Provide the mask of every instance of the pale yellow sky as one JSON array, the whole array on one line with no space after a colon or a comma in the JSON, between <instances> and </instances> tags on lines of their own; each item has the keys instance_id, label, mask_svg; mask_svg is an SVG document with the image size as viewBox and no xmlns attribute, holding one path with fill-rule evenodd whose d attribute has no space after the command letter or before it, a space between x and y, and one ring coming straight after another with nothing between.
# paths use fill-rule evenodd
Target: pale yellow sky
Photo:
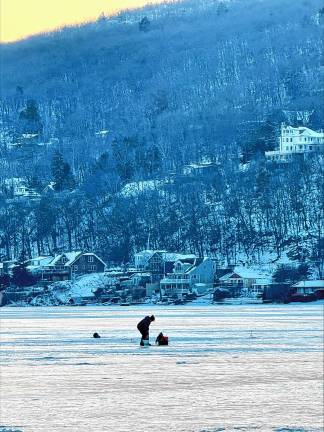
<instances>
[{"instance_id":1,"label":"pale yellow sky","mask_svg":"<svg viewBox=\"0 0 324 432\"><path fill-rule=\"evenodd\" d=\"M67 24L74 24L95 19L103 12L108 15L122 9L140 7L149 4L162 2L162 0L0 0L0 42L6 42L13 41L24 38L30 35L54 29Z\"/></svg>"}]
</instances>

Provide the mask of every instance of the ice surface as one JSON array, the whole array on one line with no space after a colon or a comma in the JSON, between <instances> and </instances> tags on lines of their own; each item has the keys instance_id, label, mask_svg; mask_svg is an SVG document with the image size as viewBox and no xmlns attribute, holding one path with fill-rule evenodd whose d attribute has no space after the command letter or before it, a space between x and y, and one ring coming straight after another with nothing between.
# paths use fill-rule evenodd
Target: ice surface
<instances>
[{"instance_id":1,"label":"ice surface","mask_svg":"<svg viewBox=\"0 0 324 432\"><path fill-rule=\"evenodd\" d=\"M323 376L322 372L323 302L309 304L277 305L197 305L158 307L101 307L1 308L1 416L0 431L43 432L82 432L125 431L145 432L184 431L188 432L243 431L303 432L322 431ZM136 328L137 321L153 311L157 319L151 326L151 343L161 330L169 336L170 346L141 348ZM91 338L95 330L101 335L101 339Z\"/></svg>"}]
</instances>

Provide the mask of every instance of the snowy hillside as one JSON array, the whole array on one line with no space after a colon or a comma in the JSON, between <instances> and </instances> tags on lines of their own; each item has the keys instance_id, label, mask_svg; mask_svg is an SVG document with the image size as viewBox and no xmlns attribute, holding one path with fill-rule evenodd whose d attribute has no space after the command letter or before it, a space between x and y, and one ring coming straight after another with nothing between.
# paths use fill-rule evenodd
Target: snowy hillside
<instances>
[{"instance_id":1,"label":"snowy hillside","mask_svg":"<svg viewBox=\"0 0 324 432\"><path fill-rule=\"evenodd\" d=\"M324 11L320 0L310 2L285 0L189 0L152 6L135 11L126 11L114 17L101 17L95 22L1 46L2 75L0 150L0 254L6 259L44 255L74 250L92 250L109 263L130 263L135 252L145 248L149 237L153 248L214 256L221 263L262 264L266 255L276 262L286 255L291 261L311 264L319 274L323 273L324 224L323 195L323 156L300 158L289 164L273 164L265 159L265 152L277 149L281 122L290 122L293 127L303 123L316 132L324 127L321 55ZM13 179L20 179L19 189L10 186Z\"/></svg>"}]
</instances>

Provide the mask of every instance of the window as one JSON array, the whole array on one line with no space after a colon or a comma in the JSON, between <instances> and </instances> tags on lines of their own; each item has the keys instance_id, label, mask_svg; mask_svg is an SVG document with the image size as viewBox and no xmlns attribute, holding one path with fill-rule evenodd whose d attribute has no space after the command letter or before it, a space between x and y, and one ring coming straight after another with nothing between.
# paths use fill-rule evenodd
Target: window
<instances>
[{"instance_id":1,"label":"window","mask_svg":"<svg viewBox=\"0 0 324 432\"><path fill-rule=\"evenodd\" d=\"M292 142L292 138L290 138L290 142Z\"/></svg>"},{"instance_id":2,"label":"window","mask_svg":"<svg viewBox=\"0 0 324 432\"><path fill-rule=\"evenodd\" d=\"M78 265L74 265L73 267L73 271L77 271L78 269Z\"/></svg>"},{"instance_id":3,"label":"window","mask_svg":"<svg viewBox=\"0 0 324 432\"><path fill-rule=\"evenodd\" d=\"M94 262L94 257L92 256L88 256L88 262Z\"/></svg>"},{"instance_id":4,"label":"window","mask_svg":"<svg viewBox=\"0 0 324 432\"><path fill-rule=\"evenodd\" d=\"M309 149L310 150L312 150L312 146L310 144Z\"/></svg>"},{"instance_id":5,"label":"window","mask_svg":"<svg viewBox=\"0 0 324 432\"><path fill-rule=\"evenodd\" d=\"M90 268L91 271L96 271L97 270L97 266L95 265L91 265Z\"/></svg>"}]
</instances>

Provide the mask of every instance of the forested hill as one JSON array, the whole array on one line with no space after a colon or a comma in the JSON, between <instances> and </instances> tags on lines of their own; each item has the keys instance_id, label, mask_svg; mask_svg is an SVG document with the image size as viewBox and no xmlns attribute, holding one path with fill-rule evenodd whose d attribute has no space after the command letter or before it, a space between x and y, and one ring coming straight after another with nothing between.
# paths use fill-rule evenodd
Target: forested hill
<instances>
[{"instance_id":1,"label":"forested hill","mask_svg":"<svg viewBox=\"0 0 324 432\"><path fill-rule=\"evenodd\" d=\"M81 194L84 207L91 201L90 207L80 209L80 213L60 219L62 212L45 226L28 235L17 218L15 227L3 228L3 232L17 233L18 239L13 240L14 234L3 235L2 245L5 255L18 254L22 249L28 253L78 247L93 248L110 259L128 260L134 250L144 246L149 232L156 246L200 252L224 250L226 228L218 227L214 210L223 204L221 193L231 194L231 189L243 184L240 175L255 178L255 174L240 173L239 161L257 164L256 172L261 169L263 150L274 148L280 122L287 119L294 122L294 111L303 112L299 120L316 129L323 126L323 86L320 61L322 46L323 5L321 0L236 0L228 1L206 0L187 0L121 13L113 18L102 16L95 22L1 46L1 99L0 182L6 200L8 178L25 178L41 195L49 182L53 182L55 194L52 198L74 210ZM173 176L183 174L184 165L208 160L220 164L221 169L212 187L200 179L197 207L207 219L213 216L215 231L205 230L198 241L191 229L199 227L200 219L192 220L188 213L187 190L183 191ZM155 180L155 189L130 198L120 193L126 184L146 180ZM39 210L39 206L52 204L48 198L46 202L28 204L33 218L40 210L45 225L48 208ZM235 246L226 246L226 253L235 254L245 248L243 236ZM153 210L145 206L159 203L160 198L161 219L158 223ZM135 205L134 214L123 212L126 199L128 208ZM262 170L265 181L269 181L266 167ZM251 218L251 229L259 231ZM179 209L172 206L175 199L179 204ZM15 206L7 203L6 212ZM213 196L205 197L206 190Z\"/></svg>"},{"instance_id":2,"label":"forested hill","mask_svg":"<svg viewBox=\"0 0 324 432\"><path fill-rule=\"evenodd\" d=\"M159 151L164 157L162 168L169 169L206 154L213 155L234 142L240 142L248 124L266 120L282 109L295 110L320 109L323 87L320 77L320 62L322 43L321 0L250 0L219 2L212 0L194 0L152 7L136 12L125 13L111 19L100 18L97 22L20 42L2 47L2 101L11 120L15 120L27 99L35 99L38 105L45 138L54 136L60 138L67 137L69 142L63 150L69 156L71 141L81 152L97 156L105 149L106 142L98 144L95 132L105 129L110 131L109 138L131 136L153 152ZM146 15L149 21L141 30L139 23ZM83 162L81 153L75 161L76 166Z\"/></svg>"}]
</instances>

